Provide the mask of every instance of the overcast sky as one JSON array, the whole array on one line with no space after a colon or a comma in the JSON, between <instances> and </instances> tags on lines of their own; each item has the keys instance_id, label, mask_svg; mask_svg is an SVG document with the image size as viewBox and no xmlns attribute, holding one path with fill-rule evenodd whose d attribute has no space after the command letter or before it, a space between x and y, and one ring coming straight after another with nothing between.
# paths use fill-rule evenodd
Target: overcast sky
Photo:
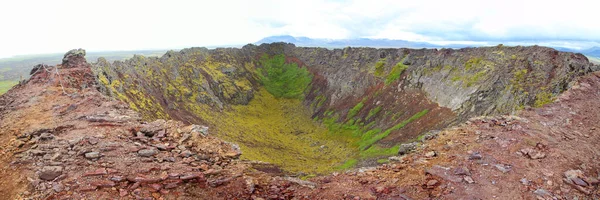
<instances>
[{"instance_id":1,"label":"overcast sky","mask_svg":"<svg viewBox=\"0 0 600 200\"><path fill-rule=\"evenodd\" d=\"M217 0L206 1L194 0L168 0L163 1L145 0L75 0L71 1L47 0L3 0L0 5L0 58L14 55L62 52L75 48L84 48L89 51L154 49L177 48L196 46L236 45L256 42L264 37L275 35L286 35L336 39L359 38L382 38L432 42L441 44L461 42L466 43L501 43L509 44L513 41L533 41L539 44L583 48L597 45L600 40L600 24L598 12L600 3L592 0L547 1L505 0L501 1L433 0L404 1L396 0L310 0L294 1L272 0L241 0L237 1Z\"/></svg>"}]
</instances>

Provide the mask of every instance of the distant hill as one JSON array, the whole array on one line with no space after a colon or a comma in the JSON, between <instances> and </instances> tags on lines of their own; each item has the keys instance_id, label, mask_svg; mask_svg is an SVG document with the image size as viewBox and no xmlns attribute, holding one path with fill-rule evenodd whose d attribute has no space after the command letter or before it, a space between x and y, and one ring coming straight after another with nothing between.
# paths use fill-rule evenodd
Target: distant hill
<instances>
[{"instance_id":1,"label":"distant hill","mask_svg":"<svg viewBox=\"0 0 600 200\"><path fill-rule=\"evenodd\" d=\"M292 43L297 46L308 47L316 47L337 48L341 48L349 46L354 47L364 47L387 48L459 48L468 47L468 45L451 45L445 46L439 45L423 42L415 42L403 40L377 39L362 38L352 39L317 39L305 37L295 37L287 35L283 35L279 36L272 36L264 38L254 44L259 45L265 43L281 42Z\"/></svg>"}]
</instances>

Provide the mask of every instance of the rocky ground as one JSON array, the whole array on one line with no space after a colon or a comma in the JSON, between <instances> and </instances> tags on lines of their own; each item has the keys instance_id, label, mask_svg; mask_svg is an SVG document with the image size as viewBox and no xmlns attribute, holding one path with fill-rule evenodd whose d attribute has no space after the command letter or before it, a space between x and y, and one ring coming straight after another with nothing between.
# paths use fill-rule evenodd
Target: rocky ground
<instances>
[{"instance_id":1,"label":"rocky ground","mask_svg":"<svg viewBox=\"0 0 600 200\"><path fill-rule=\"evenodd\" d=\"M374 168L362 168L304 180L285 176L270 164L239 160L240 151L237 146L212 136L207 128L200 125L186 125L180 122L159 120L146 123L124 103L110 99L96 90L94 77L83 56L74 51L67 54L62 64L55 67L36 66L31 79L19 85L0 98L0 184L0 199L575 199L600 199L598 184L600 169L598 144L600 143L600 73L595 73L579 78L568 91L559 96L556 102L537 109L526 109L517 116L507 116L474 118L459 126L428 134L421 142L402 145L400 155L389 158L390 162Z\"/></svg>"}]
</instances>

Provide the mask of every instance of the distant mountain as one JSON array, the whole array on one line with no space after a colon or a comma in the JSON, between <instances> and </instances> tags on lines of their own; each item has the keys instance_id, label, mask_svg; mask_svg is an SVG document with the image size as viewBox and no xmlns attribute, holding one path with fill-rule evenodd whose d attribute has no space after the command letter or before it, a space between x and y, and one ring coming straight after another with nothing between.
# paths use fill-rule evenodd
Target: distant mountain
<instances>
[{"instance_id":1,"label":"distant mountain","mask_svg":"<svg viewBox=\"0 0 600 200\"><path fill-rule=\"evenodd\" d=\"M600 58L600 47L593 47L586 49L581 49L583 50L578 49L574 49L562 47L551 47L553 48L560 51L571 52L577 53L581 53L589 57L591 56L592 57Z\"/></svg>"},{"instance_id":2,"label":"distant mountain","mask_svg":"<svg viewBox=\"0 0 600 200\"><path fill-rule=\"evenodd\" d=\"M309 47L343 48L348 46L355 47L398 48L458 48L467 47L467 45L452 45L444 46L423 42L415 42L403 40L377 39L362 38L354 39L316 39L305 37L295 37L287 35L283 35L279 36L273 36L264 38L254 44L259 45L265 43L282 42L292 43L296 45L296 46Z\"/></svg>"},{"instance_id":3,"label":"distant mountain","mask_svg":"<svg viewBox=\"0 0 600 200\"><path fill-rule=\"evenodd\" d=\"M474 45L451 44L447 45L438 45L425 42L417 42L402 40L378 39L361 38L355 39L317 39L305 37L296 37L288 35L282 35L278 36L272 36L264 38L253 44L259 45L265 43L281 42L292 43L297 46L306 47L342 48L347 46L356 47L392 48L454 48L477 47L478 45L472 46ZM574 49L563 47L549 46L557 50L567 52L581 53L589 57L595 57L600 58L600 47L594 47L582 50Z\"/></svg>"}]
</instances>

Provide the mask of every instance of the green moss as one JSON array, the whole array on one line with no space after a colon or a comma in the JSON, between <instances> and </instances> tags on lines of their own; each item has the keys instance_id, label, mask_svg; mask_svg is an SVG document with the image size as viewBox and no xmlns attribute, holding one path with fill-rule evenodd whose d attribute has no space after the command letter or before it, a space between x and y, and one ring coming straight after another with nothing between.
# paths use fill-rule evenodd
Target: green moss
<instances>
[{"instance_id":1,"label":"green moss","mask_svg":"<svg viewBox=\"0 0 600 200\"><path fill-rule=\"evenodd\" d=\"M306 68L301 68L295 63L286 63L285 55L277 55L270 57L266 54L261 57L260 62L262 66L259 70L258 76L265 89L278 98L299 98L303 97L304 92L312 80L312 76Z\"/></svg>"},{"instance_id":2,"label":"green moss","mask_svg":"<svg viewBox=\"0 0 600 200\"><path fill-rule=\"evenodd\" d=\"M536 94L536 99L534 103L534 107L541 107L545 105L553 102L554 101L554 97L553 97L552 93L547 92L543 91L545 92L540 92Z\"/></svg>"},{"instance_id":3,"label":"green moss","mask_svg":"<svg viewBox=\"0 0 600 200\"><path fill-rule=\"evenodd\" d=\"M349 56L348 53L345 52L342 57L344 59L345 59Z\"/></svg>"},{"instance_id":4,"label":"green moss","mask_svg":"<svg viewBox=\"0 0 600 200\"><path fill-rule=\"evenodd\" d=\"M381 106L377 106L377 107L369 111L369 112L366 118L364 119L368 120L372 117L379 113L382 109L382 107Z\"/></svg>"},{"instance_id":5,"label":"green moss","mask_svg":"<svg viewBox=\"0 0 600 200\"><path fill-rule=\"evenodd\" d=\"M401 62L399 62L395 65L387 76L385 82L386 85L388 85L395 81L399 79L402 73L408 68L406 65L402 64L402 60Z\"/></svg>"},{"instance_id":6,"label":"green moss","mask_svg":"<svg viewBox=\"0 0 600 200\"><path fill-rule=\"evenodd\" d=\"M380 59L377 63L376 61L374 75L378 77L382 77L384 72L384 66L386 63L386 59Z\"/></svg>"},{"instance_id":7,"label":"green moss","mask_svg":"<svg viewBox=\"0 0 600 200\"><path fill-rule=\"evenodd\" d=\"M526 77L528 73L528 70L526 69L521 69L523 70L518 70L515 72L514 73L513 77L510 82L512 87L513 92L520 92L524 91L524 87L523 83L526 81Z\"/></svg>"},{"instance_id":8,"label":"green moss","mask_svg":"<svg viewBox=\"0 0 600 200\"><path fill-rule=\"evenodd\" d=\"M336 168L336 169L341 170L346 170L354 167L358 162L358 160L356 159L352 159L348 160L341 165L337 167Z\"/></svg>"},{"instance_id":9,"label":"green moss","mask_svg":"<svg viewBox=\"0 0 600 200\"><path fill-rule=\"evenodd\" d=\"M371 147L373 144L386 137L393 131L401 129L409 123L420 118L429 112L429 111L430 110L426 109L422 111L418 113L417 113L408 119L407 119L396 125L386 130L385 132L377 134L371 137L367 137L362 140L357 144L359 144L359 148L360 150L364 150Z\"/></svg>"},{"instance_id":10,"label":"green moss","mask_svg":"<svg viewBox=\"0 0 600 200\"><path fill-rule=\"evenodd\" d=\"M353 107L353 108L349 110L347 115L346 119L351 119L358 114L359 111L364 107L364 103L363 102L359 102L358 104Z\"/></svg>"},{"instance_id":11,"label":"green moss","mask_svg":"<svg viewBox=\"0 0 600 200\"><path fill-rule=\"evenodd\" d=\"M383 148L376 145L374 145L369 148L360 152L359 157L364 159L366 158L370 158L386 156L393 156L398 154L399 148L401 146L397 145L396 146L389 148Z\"/></svg>"},{"instance_id":12,"label":"green moss","mask_svg":"<svg viewBox=\"0 0 600 200\"><path fill-rule=\"evenodd\" d=\"M465 64L465 68L467 71L472 69L475 66L480 64L482 60L482 58L480 57L475 57L477 58L472 58L468 60Z\"/></svg>"},{"instance_id":13,"label":"green moss","mask_svg":"<svg viewBox=\"0 0 600 200\"><path fill-rule=\"evenodd\" d=\"M389 163L389 160L387 159L379 159L378 158L377 163L382 164Z\"/></svg>"}]
</instances>

